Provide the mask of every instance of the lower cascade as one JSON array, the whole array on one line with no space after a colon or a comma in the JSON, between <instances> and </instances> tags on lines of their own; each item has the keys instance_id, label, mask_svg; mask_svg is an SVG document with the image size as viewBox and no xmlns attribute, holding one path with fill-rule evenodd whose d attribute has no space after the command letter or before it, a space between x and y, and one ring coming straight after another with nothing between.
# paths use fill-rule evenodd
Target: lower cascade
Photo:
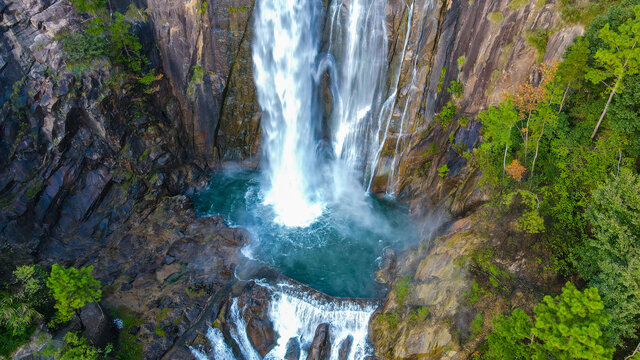
<instances>
[{"instance_id":1,"label":"lower cascade","mask_svg":"<svg viewBox=\"0 0 640 360\"><path fill-rule=\"evenodd\" d=\"M307 292L297 289L293 285L282 283L275 288L271 288L271 297L268 307L268 316L277 335L277 343L263 358L253 347L248 337L246 321L242 315L245 309L240 307L238 298L234 298L230 307L228 318L230 339L236 349L236 354L219 328L210 327L206 335L210 349L198 348L191 348L192 354L199 360L220 360L225 359L268 360L293 359L322 358L333 360L360 360L372 354L372 350L367 341L368 322L375 309L374 303L358 300L328 300L315 298Z\"/></svg>"}]
</instances>

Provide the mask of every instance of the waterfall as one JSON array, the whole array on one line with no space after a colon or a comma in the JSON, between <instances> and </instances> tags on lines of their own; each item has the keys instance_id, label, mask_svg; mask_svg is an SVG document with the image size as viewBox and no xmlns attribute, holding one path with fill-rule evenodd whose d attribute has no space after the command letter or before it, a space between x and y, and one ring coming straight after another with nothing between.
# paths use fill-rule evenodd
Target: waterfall
<instances>
[{"instance_id":1,"label":"waterfall","mask_svg":"<svg viewBox=\"0 0 640 360\"><path fill-rule=\"evenodd\" d=\"M364 196L363 183L372 176L389 126L390 116L381 116L387 69L387 41L385 19L386 0L352 0L347 3L340 0L334 0L327 11L330 23L327 52L321 56L319 51L321 2L314 0L265 0L257 3L253 47L254 74L259 103L263 111L262 121L263 139L264 203L273 207L276 222L285 226L307 227L330 205L345 201L345 197ZM320 83L324 73L328 73L332 104L327 123L323 124L323 114L319 106Z\"/></svg>"},{"instance_id":2,"label":"waterfall","mask_svg":"<svg viewBox=\"0 0 640 360\"><path fill-rule=\"evenodd\" d=\"M253 46L254 77L259 103L263 111L262 120L264 157L265 161L263 165L266 176L265 203L272 206L276 215L275 221L287 226L307 226L322 213L324 204L317 188L316 174L318 161L314 136L314 122L317 117L314 99L315 84L314 80L315 64L319 48L317 21L319 11L317 2L310 0L266 0L257 2Z\"/></svg>"},{"instance_id":3,"label":"waterfall","mask_svg":"<svg viewBox=\"0 0 640 360\"><path fill-rule=\"evenodd\" d=\"M386 124L376 121L383 95L387 68L387 40L385 22L385 14L386 0L353 0L348 2L347 7L348 11L343 11L344 2L335 0L330 7L330 16L331 22L329 51L338 59L337 79L331 79L337 83L331 117L332 143L335 156L344 163L344 168L355 172L362 181L367 177L366 172L372 171L369 166L379 145L378 139L380 132L385 130ZM335 177L338 187L343 179Z\"/></svg>"},{"instance_id":4,"label":"waterfall","mask_svg":"<svg viewBox=\"0 0 640 360\"><path fill-rule=\"evenodd\" d=\"M268 312L275 330L279 337L275 346L263 359L268 360L283 360L287 349L287 344L291 338L295 338L300 346L300 359L305 359L310 345L313 340L316 328L321 324L328 322L331 345L329 360L338 360L340 348L344 340L351 336L352 341L347 360L362 360L368 355L372 355L372 350L367 342L368 322L375 309L374 305L361 304L346 300L338 302L327 302L313 298L307 293L290 289L291 285L285 284L280 284L279 289L273 292ZM262 358L251 345L246 333L246 326L242 313L235 298L230 309L231 337L238 347L243 359L252 360L257 360ZM215 328L209 328L207 338L211 346L212 354L206 355L202 349L191 348L192 354L199 360L211 359L216 360L230 360L235 358L221 331Z\"/></svg>"}]
</instances>

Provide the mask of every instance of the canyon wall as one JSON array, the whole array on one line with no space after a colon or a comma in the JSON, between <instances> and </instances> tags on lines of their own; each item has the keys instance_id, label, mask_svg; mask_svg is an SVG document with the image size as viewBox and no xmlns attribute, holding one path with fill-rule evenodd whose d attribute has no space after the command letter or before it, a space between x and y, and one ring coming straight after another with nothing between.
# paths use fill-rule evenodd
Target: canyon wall
<instances>
[{"instance_id":1,"label":"canyon wall","mask_svg":"<svg viewBox=\"0 0 640 360\"><path fill-rule=\"evenodd\" d=\"M162 57L162 68L171 83L173 94L178 100L184 116L184 126L194 151L202 156L208 166L213 167L220 160L247 160L259 153L260 115L252 73L251 45L252 33L251 22L255 0L227 0L219 1L193 0L188 1L156 0L147 0L147 12L150 16L156 43Z\"/></svg>"}]
</instances>

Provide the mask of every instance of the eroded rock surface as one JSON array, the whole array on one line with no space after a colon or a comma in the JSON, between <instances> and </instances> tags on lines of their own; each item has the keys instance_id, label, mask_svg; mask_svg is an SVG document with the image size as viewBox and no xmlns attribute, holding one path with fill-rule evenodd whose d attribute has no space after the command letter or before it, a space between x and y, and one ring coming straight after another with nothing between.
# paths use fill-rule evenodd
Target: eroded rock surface
<instances>
[{"instance_id":1,"label":"eroded rock surface","mask_svg":"<svg viewBox=\"0 0 640 360\"><path fill-rule=\"evenodd\" d=\"M308 352L307 360L328 360L330 353L331 347L330 328L330 324L324 323L319 325L316 329L314 337Z\"/></svg>"}]
</instances>

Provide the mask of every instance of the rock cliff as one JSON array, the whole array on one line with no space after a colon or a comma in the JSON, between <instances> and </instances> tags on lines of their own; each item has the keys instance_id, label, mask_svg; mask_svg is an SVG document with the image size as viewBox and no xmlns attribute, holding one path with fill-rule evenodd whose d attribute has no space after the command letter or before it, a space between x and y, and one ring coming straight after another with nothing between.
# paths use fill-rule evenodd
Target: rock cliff
<instances>
[{"instance_id":1,"label":"rock cliff","mask_svg":"<svg viewBox=\"0 0 640 360\"><path fill-rule=\"evenodd\" d=\"M480 143L480 124L473 120L478 112L500 102L505 94L514 92L519 84L539 79L538 64L543 61L552 63L560 60L566 48L583 30L582 25L564 25L552 1L527 1L495 0L478 1L438 0L417 0L410 4L400 1L389 2L387 24L390 42L390 77L399 76L396 100L388 142L378 169L377 191L389 190L414 203L415 210L420 212L418 204L429 204L430 208L442 206L454 215L459 215L475 207L483 201L483 195L475 188L478 173L470 167L465 155ZM447 90L451 81L458 81L462 88L462 95L455 99L455 114L449 118L437 118L453 97ZM547 39L544 48L538 49L527 39L534 33L543 34ZM447 176L440 176L437 170L445 164L449 170Z\"/></svg>"}]
</instances>

